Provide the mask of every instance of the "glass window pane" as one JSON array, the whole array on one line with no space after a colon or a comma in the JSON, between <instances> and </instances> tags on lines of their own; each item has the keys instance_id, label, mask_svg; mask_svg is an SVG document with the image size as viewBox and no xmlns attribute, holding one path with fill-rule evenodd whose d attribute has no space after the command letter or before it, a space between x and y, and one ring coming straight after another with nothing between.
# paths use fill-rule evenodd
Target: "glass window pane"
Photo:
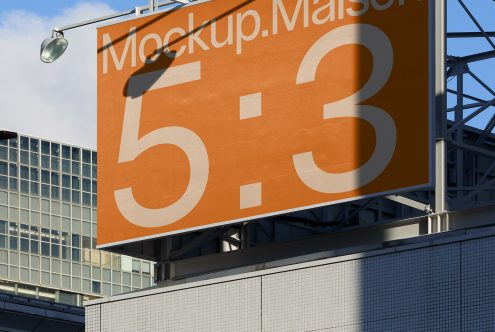
<instances>
[{"instance_id":1,"label":"glass window pane","mask_svg":"<svg viewBox=\"0 0 495 332\"><path fill-rule=\"evenodd\" d=\"M31 240L30 243L30 249L31 253L35 254L39 254L39 241L37 240Z\"/></svg>"},{"instance_id":2,"label":"glass window pane","mask_svg":"<svg viewBox=\"0 0 495 332\"><path fill-rule=\"evenodd\" d=\"M46 169L50 168L50 157L45 155L42 155L41 158L41 166L42 168L46 168Z\"/></svg>"},{"instance_id":3,"label":"glass window pane","mask_svg":"<svg viewBox=\"0 0 495 332\"><path fill-rule=\"evenodd\" d=\"M96 165L97 163L97 152L93 151L92 152L92 163Z\"/></svg>"},{"instance_id":4,"label":"glass window pane","mask_svg":"<svg viewBox=\"0 0 495 332\"><path fill-rule=\"evenodd\" d=\"M7 156L7 152L8 148L4 146L0 146L0 159L6 160L8 159Z\"/></svg>"},{"instance_id":5,"label":"glass window pane","mask_svg":"<svg viewBox=\"0 0 495 332\"><path fill-rule=\"evenodd\" d=\"M59 243L60 241L60 231L56 230L51 230L51 242L54 243Z\"/></svg>"},{"instance_id":6,"label":"glass window pane","mask_svg":"<svg viewBox=\"0 0 495 332\"><path fill-rule=\"evenodd\" d=\"M17 162L18 158L18 150L14 148L10 148L9 151L9 160L13 162Z\"/></svg>"},{"instance_id":7,"label":"glass window pane","mask_svg":"<svg viewBox=\"0 0 495 332\"><path fill-rule=\"evenodd\" d=\"M59 258L60 256L60 245L58 244L52 244L51 247L51 256L54 257Z\"/></svg>"},{"instance_id":8,"label":"glass window pane","mask_svg":"<svg viewBox=\"0 0 495 332\"><path fill-rule=\"evenodd\" d=\"M54 156L59 156L60 145L57 143L51 143L51 154Z\"/></svg>"},{"instance_id":9,"label":"glass window pane","mask_svg":"<svg viewBox=\"0 0 495 332\"><path fill-rule=\"evenodd\" d=\"M25 180L21 180L20 183L20 189L21 193L24 193L28 194L29 192L29 182Z\"/></svg>"},{"instance_id":10,"label":"glass window pane","mask_svg":"<svg viewBox=\"0 0 495 332\"><path fill-rule=\"evenodd\" d=\"M63 145L62 146L62 157L68 159L72 158L71 157L70 154L71 150L69 146Z\"/></svg>"},{"instance_id":11,"label":"glass window pane","mask_svg":"<svg viewBox=\"0 0 495 332\"><path fill-rule=\"evenodd\" d=\"M80 179L77 177L73 176L72 179L72 189L79 190L80 188Z\"/></svg>"},{"instance_id":12,"label":"glass window pane","mask_svg":"<svg viewBox=\"0 0 495 332\"><path fill-rule=\"evenodd\" d=\"M3 220L0 220L0 233L5 234L7 234L7 222Z\"/></svg>"},{"instance_id":13,"label":"glass window pane","mask_svg":"<svg viewBox=\"0 0 495 332\"><path fill-rule=\"evenodd\" d=\"M72 192L72 203L76 204L80 204L80 191L76 191L74 189Z\"/></svg>"},{"instance_id":14,"label":"glass window pane","mask_svg":"<svg viewBox=\"0 0 495 332\"><path fill-rule=\"evenodd\" d=\"M43 242L41 242L41 254L45 256L50 256L50 247L49 243Z\"/></svg>"},{"instance_id":15,"label":"glass window pane","mask_svg":"<svg viewBox=\"0 0 495 332\"><path fill-rule=\"evenodd\" d=\"M71 187L71 182L70 184L71 180L69 175L67 175L63 174L62 177L62 187L69 188Z\"/></svg>"},{"instance_id":16,"label":"glass window pane","mask_svg":"<svg viewBox=\"0 0 495 332\"><path fill-rule=\"evenodd\" d=\"M29 226L24 224L20 224L20 236L24 238L29 238Z\"/></svg>"},{"instance_id":17,"label":"glass window pane","mask_svg":"<svg viewBox=\"0 0 495 332\"><path fill-rule=\"evenodd\" d=\"M26 150L30 149L29 148L29 139L27 137L21 136L20 139L20 148Z\"/></svg>"},{"instance_id":18,"label":"glass window pane","mask_svg":"<svg viewBox=\"0 0 495 332\"><path fill-rule=\"evenodd\" d=\"M20 174L22 179L24 179L28 180L29 178L29 168L25 166L21 166L20 169Z\"/></svg>"},{"instance_id":19,"label":"glass window pane","mask_svg":"<svg viewBox=\"0 0 495 332\"><path fill-rule=\"evenodd\" d=\"M41 228L41 240L45 242L50 242L50 230L46 228Z\"/></svg>"},{"instance_id":20,"label":"glass window pane","mask_svg":"<svg viewBox=\"0 0 495 332\"><path fill-rule=\"evenodd\" d=\"M51 168L52 170L56 170L58 171L60 167L60 163L59 158L55 157L52 157L51 160Z\"/></svg>"},{"instance_id":21,"label":"glass window pane","mask_svg":"<svg viewBox=\"0 0 495 332\"><path fill-rule=\"evenodd\" d=\"M42 184L41 187L41 196L46 198L50 198L50 186L45 184Z\"/></svg>"},{"instance_id":22,"label":"glass window pane","mask_svg":"<svg viewBox=\"0 0 495 332\"><path fill-rule=\"evenodd\" d=\"M132 271L138 273L139 273L141 269L140 266L140 261L138 260L134 260L133 258L132 263Z\"/></svg>"},{"instance_id":23,"label":"glass window pane","mask_svg":"<svg viewBox=\"0 0 495 332\"><path fill-rule=\"evenodd\" d=\"M82 195L82 204L89 206L91 205L91 195L88 193L83 192Z\"/></svg>"},{"instance_id":24,"label":"glass window pane","mask_svg":"<svg viewBox=\"0 0 495 332\"><path fill-rule=\"evenodd\" d=\"M31 153L30 156L30 164L31 166L35 166L38 167L39 165L39 154L35 153Z\"/></svg>"},{"instance_id":25,"label":"glass window pane","mask_svg":"<svg viewBox=\"0 0 495 332\"><path fill-rule=\"evenodd\" d=\"M50 172L45 170L42 170L41 173L41 182L45 184L50 184Z\"/></svg>"},{"instance_id":26,"label":"glass window pane","mask_svg":"<svg viewBox=\"0 0 495 332\"><path fill-rule=\"evenodd\" d=\"M30 229L31 230L30 235L31 239L35 239L35 240L39 239L39 228L36 226L31 226Z\"/></svg>"},{"instance_id":27,"label":"glass window pane","mask_svg":"<svg viewBox=\"0 0 495 332\"><path fill-rule=\"evenodd\" d=\"M70 259L70 255L69 248L66 246L62 246L61 249L61 257L64 259Z\"/></svg>"},{"instance_id":28,"label":"glass window pane","mask_svg":"<svg viewBox=\"0 0 495 332\"><path fill-rule=\"evenodd\" d=\"M148 262L142 262L142 270L143 274L148 274L149 276L150 272L150 263Z\"/></svg>"},{"instance_id":29,"label":"glass window pane","mask_svg":"<svg viewBox=\"0 0 495 332\"><path fill-rule=\"evenodd\" d=\"M70 199L70 189L63 188L62 191L62 199L64 202L68 202L72 201Z\"/></svg>"},{"instance_id":30,"label":"glass window pane","mask_svg":"<svg viewBox=\"0 0 495 332\"><path fill-rule=\"evenodd\" d=\"M18 182L17 178L11 178L9 179L10 187L9 185L10 189L10 190L14 191L18 191Z\"/></svg>"},{"instance_id":31,"label":"glass window pane","mask_svg":"<svg viewBox=\"0 0 495 332\"><path fill-rule=\"evenodd\" d=\"M62 171L66 173L70 173L70 161L68 160L62 159Z\"/></svg>"},{"instance_id":32,"label":"glass window pane","mask_svg":"<svg viewBox=\"0 0 495 332\"><path fill-rule=\"evenodd\" d=\"M7 236L4 234L0 234L0 248L6 248L7 246Z\"/></svg>"},{"instance_id":33,"label":"glass window pane","mask_svg":"<svg viewBox=\"0 0 495 332\"><path fill-rule=\"evenodd\" d=\"M72 150L72 160L76 160L79 161L80 159L80 149L76 147L73 147Z\"/></svg>"},{"instance_id":34,"label":"glass window pane","mask_svg":"<svg viewBox=\"0 0 495 332\"><path fill-rule=\"evenodd\" d=\"M30 188L31 188L30 194L31 193L33 195L39 195L39 183L37 182L31 182Z\"/></svg>"},{"instance_id":35,"label":"glass window pane","mask_svg":"<svg viewBox=\"0 0 495 332\"><path fill-rule=\"evenodd\" d=\"M0 176L0 188L3 189L8 189L8 177L4 176Z\"/></svg>"},{"instance_id":36,"label":"glass window pane","mask_svg":"<svg viewBox=\"0 0 495 332\"><path fill-rule=\"evenodd\" d=\"M32 168L31 166L30 171L30 180L33 181L39 181L39 170L36 168Z\"/></svg>"},{"instance_id":37,"label":"glass window pane","mask_svg":"<svg viewBox=\"0 0 495 332\"><path fill-rule=\"evenodd\" d=\"M72 251L72 260L74 261L78 261L82 260L80 258L80 249L73 248Z\"/></svg>"},{"instance_id":38,"label":"glass window pane","mask_svg":"<svg viewBox=\"0 0 495 332\"><path fill-rule=\"evenodd\" d=\"M6 162L0 162L0 174L3 175L8 175L8 163Z\"/></svg>"},{"instance_id":39,"label":"glass window pane","mask_svg":"<svg viewBox=\"0 0 495 332\"><path fill-rule=\"evenodd\" d=\"M82 187L83 191L90 192L91 190L91 181L88 179L83 178L82 183Z\"/></svg>"},{"instance_id":40,"label":"glass window pane","mask_svg":"<svg viewBox=\"0 0 495 332\"><path fill-rule=\"evenodd\" d=\"M24 164L29 164L29 153L26 151L21 150L20 153L20 162Z\"/></svg>"},{"instance_id":41,"label":"glass window pane","mask_svg":"<svg viewBox=\"0 0 495 332\"><path fill-rule=\"evenodd\" d=\"M84 164L83 162L82 167L82 175L85 177L91 177L91 166L88 164Z\"/></svg>"},{"instance_id":42,"label":"glass window pane","mask_svg":"<svg viewBox=\"0 0 495 332\"><path fill-rule=\"evenodd\" d=\"M92 168L92 176L93 178L97 178L97 167L93 165Z\"/></svg>"},{"instance_id":43,"label":"glass window pane","mask_svg":"<svg viewBox=\"0 0 495 332\"><path fill-rule=\"evenodd\" d=\"M93 193L97 193L97 181L93 180L92 183L92 191Z\"/></svg>"},{"instance_id":44,"label":"glass window pane","mask_svg":"<svg viewBox=\"0 0 495 332\"><path fill-rule=\"evenodd\" d=\"M83 150L82 153L82 161L85 163L91 163L91 152L87 150Z\"/></svg>"},{"instance_id":45,"label":"glass window pane","mask_svg":"<svg viewBox=\"0 0 495 332\"><path fill-rule=\"evenodd\" d=\"M97 195L93 194L92 197L92 205L93 207L97 207Z\"/></svg>"},{"instance_id":46,"label":"glass window pane","mask_svg":"<svg viewBox=\"0 0 495 332\"><path fill-rule=\"evenodd\" d=\"M29 252L29 240L27 239L21 238L20 241L20 250L24 252Z\"/></svg>"},{"instance_id":47,"label":"glass window pane","mask_svg":"<svg viewBox=\"0 0 495 332\"><path fill-rule=\"evenodd\" d=\"M51 181L52 185L59 185L59 175L60 177L59 173L53 172L51 172Z\"/></svg>"},{"instance_id":48,"label":"glass window pane","mask_svg":"<svg viewBox=\"0 0 495 332\"><path fill-rule=\"evenodd\" d=\"M18 168L17 164L10 164L9 167L9 175L12 177L18 177Z\"/></svg>"},{"instance_id":49,"label":"glass window pane","mask_svg":"<svg viewBox=\"0 0 495 332\"><path fill-rule=\"evenodd\" d=\"M60 199L60 188L53 186L51 188L51 195L52 199Z\"/></svg>"},{"instance_id":50,"label":"glass window pane","mask_svg":"<svg viewBox=\"0 0 495 332\"><path fill-rule=\"evenodd\" d=\"M82 248L89 249L91 249L91 238L86 236L83 236L82 239Z\"/></svg>"},{"instance_id":51,"label":"glass window pane","mask_svg":"<svg viewBox=\"0 0 495 332\"><path fill-rule=\"evenodd\" d=\"M72 173L75 174L79 175L80 173L80 163L76 161L73 161L72 164Z\"/></svg>"},{"instance_id":52,"label":"glass window pane","mask_svg":"<svg viewBox=\"0 0 495 332\"><path fill-rule=\"evenodd\" d=\"M95 293L99 293L97 294L101 293L101 283L96 281L92 281L92 292Z\"/></svg>"},{"instance_id":53,"label":"glass window pane","mask_svg":"<svg viewBox=\"0 0 495 332\"><path fill-rule=\"evenodd\" d=\"M12 147L18 147L18 140L17 138L13 138L9 140L9 146Z\"/></svg>"},{"instance_id":54,"label":"glass window pane","mask_svg":"<svg viewBox=\"0 0 495 332\"><path fill-rule=\"evenodd\" d=\"M9 246L11 250L18 250L18 238L14 236L10 236L9 239Z\"/></svg>"},{"instance_id":55,"label":"glass window pane","mask_svg":"<svg viewBox=\"0 0 495 332\"><path fill-rule=\"evenodd\" d=\"M45 154L49 154L50 152L50 143L46 141L41 141L41 153Z\"/></svg>"},{"instance_id":56,"label":"glass window pane","mask_svg":"<svg viewBox=\"0 0 495 332\"><path fill-rule=\"evenodd\" d=\"M34 138L31 138L30 141L30 150L34 152L38 152L39 150L39 140Z\"/></svg>"},{"instance_id":57,"label":"glass window pane","mask_svg":"<svg viewBox=\"0 0 495 332\"><path fill-rule=\"evenodd\" d=\"M72 234L72 246L75 247L79 247L80 249L80 243L81 245L80 239L80 235L74 234Z\"/></svg>"}]
</instances>

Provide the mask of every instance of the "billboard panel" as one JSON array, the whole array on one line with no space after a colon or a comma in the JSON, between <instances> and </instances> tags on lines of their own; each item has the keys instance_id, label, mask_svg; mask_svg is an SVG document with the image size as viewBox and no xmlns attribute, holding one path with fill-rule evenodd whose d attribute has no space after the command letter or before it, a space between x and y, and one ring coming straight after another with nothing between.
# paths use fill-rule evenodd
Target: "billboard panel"
<instances>
[{"instance_id":1,"label":"billboard panel","mask_svg":"<svg viewBox=\"0 0 495 332\"><path fill-rule=\"evenodd\" d=\"M384 1L235 0L206 2L98 28L98 144L99 158L98 209L98 245L103 247L317 206L426 185L431 182L429 43L428 1Z\"/></svg>"}]
</instances>

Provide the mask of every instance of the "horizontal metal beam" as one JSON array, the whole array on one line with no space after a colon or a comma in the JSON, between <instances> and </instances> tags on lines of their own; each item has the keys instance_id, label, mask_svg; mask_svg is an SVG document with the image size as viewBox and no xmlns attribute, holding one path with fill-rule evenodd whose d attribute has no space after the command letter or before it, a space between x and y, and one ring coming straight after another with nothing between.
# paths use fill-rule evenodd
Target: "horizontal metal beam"
<instances>
[{"instance_id":1,"label":"horizontal metal beam","mask_svg":"<svg viewBox=\"0 0 495 332\"><path fill-rule=\"evenodd\" d=\"M59 28L57 27L52 30L60 32L80 27L113 19L133 14L139 15L143 12L148 10L149 11L153 11L152 6L143 6L139 7L136 7L132 9L112 14L103 16L93 19L83 21L67 25ZM184 3L183 1L170 0L170 1L159 2L155 4L157 8L173 4Z\"/></svg>"},{"instance_id":2,"label":"horizontal metal beam","mask_svg":"<svg viewBox=\"0 0 495 332\"><path fill-rule=\"evenodd\" d=\"M403 196L397 195L389 195L384 197L392 201L402 204L427 213L431 213L432 211L431 206L428 204L422 203Z\"/></svg>"},{"instance_id":3,"label":"horizontal metal beam","mask_svg":"<svg viewBox=\"0 0 495 332\"><path fill-rule=\"evenodd\" d=\"M464 64L485 60L495 58L495 51L486 51L488 52L483 52L470 55L461 57L449 57L447 60L447 66L450 67L456 65L460 63Z\"/></svg>"},{"instance_id":4,"label":"horizontal metal beam","mask_svg":"<svg viewBox=\"0 0 495 332\"><path fill-rule=\"evenodd\" d=\"M485 36L480 32L448 32L447 34L447 38L484 38ZM495 32L485 32L486 35L490 37L495 37Z\"/></svg>"}]
</instances>

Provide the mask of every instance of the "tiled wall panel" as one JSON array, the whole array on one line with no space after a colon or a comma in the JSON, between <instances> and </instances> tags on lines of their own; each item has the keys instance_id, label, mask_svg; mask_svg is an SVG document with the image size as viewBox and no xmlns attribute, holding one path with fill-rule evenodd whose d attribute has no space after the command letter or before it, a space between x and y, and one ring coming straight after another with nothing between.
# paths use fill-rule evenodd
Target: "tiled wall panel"
<instances>
[{"instance_id":1,"label":"tiled wall panel","mask_svg":"<svg viewBox=\"0 0 495 332\"><path fill-rule=\"evenodd\" d=\"M378 331L382 332L393 331L495 331L495 236L407 250L402 250L363 258L343 260L314 266L294 265L292 270L275 273L267 269L266 274L226 282L209 284L173 291L164 288L162 293L118 301L111 301L87 307L87 331L95 331L95 316L101 315L101 331L333 331L338 332Z\"/></svg>"}]
</instances>

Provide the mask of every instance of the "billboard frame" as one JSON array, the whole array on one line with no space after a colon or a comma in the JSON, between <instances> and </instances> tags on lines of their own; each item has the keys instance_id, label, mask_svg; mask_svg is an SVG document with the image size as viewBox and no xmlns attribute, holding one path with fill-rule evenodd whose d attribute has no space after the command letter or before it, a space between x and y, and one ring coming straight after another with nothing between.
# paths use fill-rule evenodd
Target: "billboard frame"
<instances>
[{"instance_id":1,"label":"billboard frame","mask_svg":"<svg viewBox=\"0 0 495 332\"><path fill-rule=\"evenodd\" d=\"M435 186L436 198L435 212L445 211L445 204L438 205L441 201L445 202L445 159L445 151L441 149L444 142L444 133L438 128L443 128L442 124L444 123L442 112L445 104L445 75L444 71L446 43L445 34L445 0L428 1L428 96L429 138L429 182L419 185L384 191L326 202L261 214L198 226L133 238L134 239L118 241L97 245L96 249L107 249L128 244L133 244L144 241L189 233L234 224L300 211L365 199L402 193ZM184 6L180 6L179 9L210 2L213 0L198 0ZM155 15L159 15L166 11L178 8L174 7L164 11L147 13L138 17L139 18ZM116 22L121 23L136 20L135 17ZM114 25L114 22L100 25L96 28Z\"/></svg>"}]
</instances>

